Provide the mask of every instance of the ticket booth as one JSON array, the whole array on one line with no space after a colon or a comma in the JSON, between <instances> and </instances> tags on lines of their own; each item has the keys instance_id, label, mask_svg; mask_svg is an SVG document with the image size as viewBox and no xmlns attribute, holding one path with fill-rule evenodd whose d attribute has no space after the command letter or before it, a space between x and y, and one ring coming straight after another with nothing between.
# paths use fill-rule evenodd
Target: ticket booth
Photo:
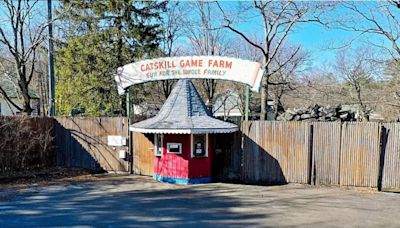
<instances>
[{"instance_id":1,"label":"ticket booth","mask_svg":"<svg viewBox=\"0 0 400 228\"><path fill-rule=\"evenodd\" d=\"M157 116L134 124L129 127L131 131L154 135L153 147L154 163L154 171L153 178L160 181L165 182L181 184L187 184L206 183L212 181L212 161L214 152L213 149L213 139L212 134L229 133L238 131L238 126L234 124L222 121L212 117L192 82L188 79L181 79L176 84L170 95L161 109Z\"/></svg>"}]
</instances>

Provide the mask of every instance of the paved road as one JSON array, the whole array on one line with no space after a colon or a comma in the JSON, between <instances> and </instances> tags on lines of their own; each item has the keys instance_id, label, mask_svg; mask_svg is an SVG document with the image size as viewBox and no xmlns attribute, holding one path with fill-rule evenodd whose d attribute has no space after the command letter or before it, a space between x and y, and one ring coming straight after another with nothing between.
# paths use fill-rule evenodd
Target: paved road
<instances>
[{"instance_id":1,"label":"paved road","mask_svg":"<svg viewBox=\"0 0 400 228\"><path fill-rule=\"evenodd\" d=\"M173 185L155 182L151 178L132 176L105 176L94 180L84 181L61 182L57 184L48 186L32 186L28 188L22 188L17 191L5 188L0 189L0 227L52 227L56 226L95 227L168 227L176 226L183 227L270 227L282 226L297 227L400 227L400 194L388 193L364 192L334 188L321 188L298 185L275 186L274 187L226 184L219 183L185 186Z\"/></svg>"}]
</instances>

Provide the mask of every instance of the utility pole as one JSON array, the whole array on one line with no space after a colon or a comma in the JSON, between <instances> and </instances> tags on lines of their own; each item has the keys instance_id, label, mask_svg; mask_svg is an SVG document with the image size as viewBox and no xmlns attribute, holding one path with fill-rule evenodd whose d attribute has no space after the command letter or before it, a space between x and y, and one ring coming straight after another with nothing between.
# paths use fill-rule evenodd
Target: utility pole
<instances>
[{"instance_id":1,"label":"utility pole","mask_svg":"<svg viewBox=\"0 0 400 228\"><path fill-rule=\"evenodd\" d=\"M49 67L49 97L50 95L49 100L50 104L49 113L50 116L55 116L55 88L54 73L54 69L53 48L53 40L52 19L52 9L51 0L47 0L48 10L48 20L49 26L48 24L49 32L49 45L48 49L49 53L48 63Z\"/></svg>"}]
</instances>

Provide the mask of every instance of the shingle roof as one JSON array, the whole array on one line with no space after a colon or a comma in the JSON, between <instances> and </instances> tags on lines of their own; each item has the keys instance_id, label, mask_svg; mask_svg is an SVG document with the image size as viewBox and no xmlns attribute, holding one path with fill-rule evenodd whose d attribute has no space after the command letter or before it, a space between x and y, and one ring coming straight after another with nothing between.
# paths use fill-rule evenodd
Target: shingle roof
<instances>
[{"instance_id":1,"label":"shingle roof","mask_svg":"<svg viewBox=\"0 0 400 228\"><path fill-rule=\"evenodd\" d=\"M154 117L134 124L130 126L130 130L145 133L161 133L184 134L221 133L228 133L237 131L238 127L234 124L226 122L213 118L209 112L195 87L189 79L180 79L177 83L159 113Z\"/></svg>"}]
</instances>

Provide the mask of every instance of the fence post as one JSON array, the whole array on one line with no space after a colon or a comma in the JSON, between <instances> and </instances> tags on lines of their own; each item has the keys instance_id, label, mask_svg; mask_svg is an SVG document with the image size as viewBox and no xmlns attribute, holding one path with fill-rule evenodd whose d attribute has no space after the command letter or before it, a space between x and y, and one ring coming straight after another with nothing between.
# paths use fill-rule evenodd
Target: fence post
<instances>
[{"instance_id":1,"label":"fence post","mask_svg":"<svg viewBox=\"0 0 400 228\"><path fill-rule=\"evenodd\" d=\"M379 149L380 153L379 158L380 156L379 166L378 183L377 182L378 191L382 191L382 182L384 166L385 161L386 147L387 143L388 129L381 125L380 143L380 147Z\"/></svg>"}]
</instances>

